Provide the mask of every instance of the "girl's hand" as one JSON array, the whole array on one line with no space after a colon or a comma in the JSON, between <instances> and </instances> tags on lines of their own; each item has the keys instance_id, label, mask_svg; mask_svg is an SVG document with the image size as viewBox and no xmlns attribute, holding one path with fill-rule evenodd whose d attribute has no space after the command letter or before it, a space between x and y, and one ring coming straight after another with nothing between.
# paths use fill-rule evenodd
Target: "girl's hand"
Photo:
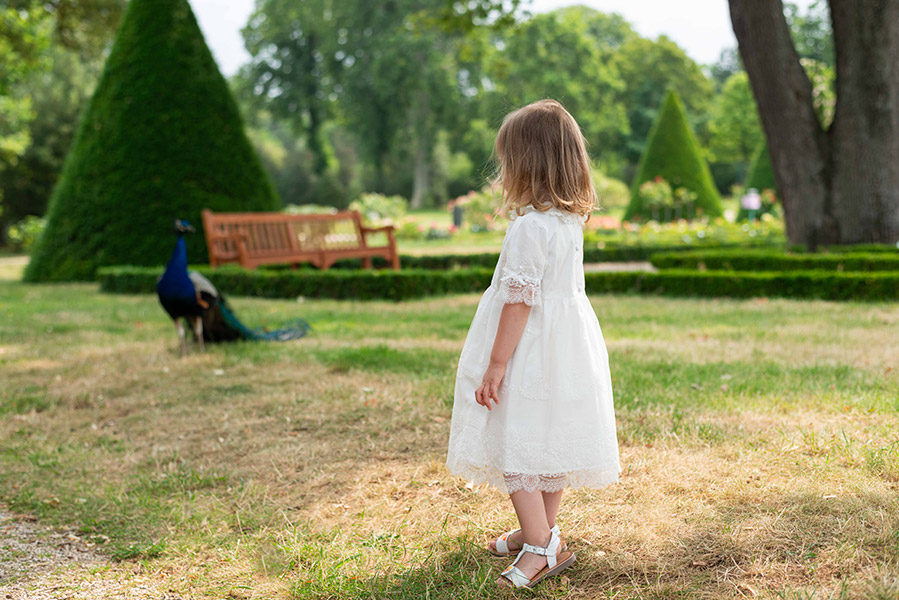
<instances>
[{"instance_id":1,"label":"girl's hand","mask_svg":"<svg viewBox=\"0 0 899 600\"><path fill-rule=\"evenodd\" d=\"M491 362L486 371L483 377L481 385L476 389L475 396L477 403L485 407L489 410L492 410L491 399L498 405L498 389L504 376L506 368L506 363L497 363Z\"/></svg>"}]
</instances>

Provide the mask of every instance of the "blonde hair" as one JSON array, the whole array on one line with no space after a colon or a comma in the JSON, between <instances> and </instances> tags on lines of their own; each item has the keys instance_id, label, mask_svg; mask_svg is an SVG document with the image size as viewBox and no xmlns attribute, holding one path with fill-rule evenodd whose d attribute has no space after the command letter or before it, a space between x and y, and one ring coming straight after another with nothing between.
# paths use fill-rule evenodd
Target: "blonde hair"
<instances>
[{"instance_id":1,"label":"blonde hair","mask_svg":"<svg viewBox=\"0 0 899 600\"><path fill-rule=\"evenodd\" d=\"M520 215L525 207L530 206L541 213L553 208L589 217L596 205L596 194L591 177L585 139L576 121L558 101L543 99L518 109L505 117L498 133L494 148L499 170L493 182L501 186L502 201L500 209L503 213L514 211Z\"/></svg>"}]
</instances>

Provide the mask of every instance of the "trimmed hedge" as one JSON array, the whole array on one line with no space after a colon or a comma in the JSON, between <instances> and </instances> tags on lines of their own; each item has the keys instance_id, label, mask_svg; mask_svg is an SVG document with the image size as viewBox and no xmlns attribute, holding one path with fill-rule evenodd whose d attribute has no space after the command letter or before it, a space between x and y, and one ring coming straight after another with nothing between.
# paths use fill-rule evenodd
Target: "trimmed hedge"
<instances>
[{"instance_id":1,"label":"trimmed hedge","mask_svg":"<svg viewBox=\"0 0 899 600\"><path fill-rule=\"evenodd\" d=\"M687 296L744 298L759 297L778 297L800 299L816 299L842 301L876 301L899 300L899 272L849 273L817 271L771 272L705 271L672 270L655 273L589 273L587 287L590 293L636 293L683 297Z\"/></svg>"},{"instance_id":2,"label":"trimmed hedge","mask_svg":"<svg viewBox=\"0 0 899 600\"><path fill-rule=\"evenodd\" d=\"M776 272L696 271L672 270L657 273L637 272L590 272L585 276L587 293L631 293L686 297L776 297L835 300L878 301L899 299L899 272L849 273L817 271ZM481 292L489 285L493 271L487 269L463 269L451 271L342 271L338 270L252 271L230 268L211 269L199 266L198 271L210 278L225 294L281 298L304 297L366 300L375 299L401 300L433 295ZM142 267L123 266L99 269L101 291L117 293L152 293L163 267Z\"/></svg>"},{"instance_id":3,"label":"trimmed hedge","mask_svg":"<svg viewBox=\"0 0 899 600\"><path fill-rule=\"evenodd\" d=\"M658 269L699 269L735 271L787 271L810 270L865 272L884 271L899 271L899 252L893 253L880 252L869 253L809 254L787 254L772 250L714 251L697 250L699 251L653 254L649 261Z\"/></svg>"},{"instance_id":4,"label":"trimmed hedge","mask_svg":"<svg viewBox=\"0 0 899 600\"><path fill-rule=\"evenodd\" d=\"M334 270L322 271L309 269L291 270L247 270L234 267L211 268L207 266L190 267L208 278L226 295L253 296L272 298L294 298L299 297L367 300L376 299L400 300L427 296L484 291L489 284L493 273L492 269L463 269L448 271L426 270ZM116 293L155 293L156 282L164 267L119 266L102 268L97 272L101 291Z\"/></svg>"},{"instance_id":5,"label":"trimmed hedge","mask_svg":"<svg viewBox=\"0 0 899 600\"><path fill-rule=\"evenodd\" d=\"M688 122L683 105L675 91L670 89L663 103L650 135L631 190L631 199L624 216L624 220L630 220L636 217L648 217L642 211L639 189L641 184L661 176L674 188L682 187L697 194L695 205L697 209L701 208L705 216L713 217L722 215L720 198L707 163L703 157L697 140Z\"/></svg>"},{"instance_id":6,"label":"trimmed hedge","mask_svg":"<svg viewBox=\"0 0 899 600\"><path fill-rule=\"evenodd\" d=\"M83 116L49 206L47 227L35 247L24 277L29 281L91 280L98 266L122 264L158 265L169 257L173 242L172 227L175 218L185 218L199 226L202 208L218 211L276 211L280 204L273 187L246 136L238 107L204 40L187 0L131 0L91 101ZM202 263L208 253L202 235L187 239L189 256Z\"/></svg>"},{"instance_id":7,"label":"trimmed hedge","mask_svg":"<svg viewBox=\"0 0 899 600\"><path fill-rule=\"evenodd\" d=\"M479 253L475 254L450 254L419 256L415 255L400 255L402 270L413 269L442 270L479 267L493 269L498 261L499 253ZM661 253L695 251L695 247L686 245L668 246L619 246L608 244L602 249L585 245L584 251L584 263L615 262L637 262L648 261L652 255ZM357 259L349 259L336 262L331 268L342 270L361 269L361 261ZM373 257L373 266L379 269L388 267L387 261L380 257ZM290 265L268 265L260 268L267 270L281 271L290 269ZM717 244L714 248L756 248L760 246L745 246L737 244ZM318 270L310 265L302 265L299 269Z\"/></svg>"},{"instance_id":8,"label":"trimmed hedge","mask_svg":"<svg viewBox=\"0 0 899 600\"><path fill-rule=\"evenodd\" d=\"M848 245L843 245L819 247L819 251L833 254L840 253L899 253L899 244L894 245L886 244L852 244ZM800 252L808 252L806 246L795 246L790 248L791 251Z\"/></svg>"}]
</instances>

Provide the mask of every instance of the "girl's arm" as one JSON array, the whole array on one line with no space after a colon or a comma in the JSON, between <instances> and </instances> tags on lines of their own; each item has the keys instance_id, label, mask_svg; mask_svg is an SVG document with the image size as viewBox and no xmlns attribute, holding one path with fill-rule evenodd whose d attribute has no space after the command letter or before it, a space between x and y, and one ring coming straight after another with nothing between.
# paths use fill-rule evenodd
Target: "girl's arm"
<instances>
[{"instance_id":1,"label":"girl's arm","mask_svg":"<svg viewBox=\"0 0 899 600\"><path fill-rule=\"evenodd\" d=\"M482 383L475 393L476 401L489 410L492 410L491 399L498 404L498 389L505 373L506 367L524 331L532 307L523 303L505 304L502 310L492 351L489 365L483 377Z\"/></svg>"}]
</instances>

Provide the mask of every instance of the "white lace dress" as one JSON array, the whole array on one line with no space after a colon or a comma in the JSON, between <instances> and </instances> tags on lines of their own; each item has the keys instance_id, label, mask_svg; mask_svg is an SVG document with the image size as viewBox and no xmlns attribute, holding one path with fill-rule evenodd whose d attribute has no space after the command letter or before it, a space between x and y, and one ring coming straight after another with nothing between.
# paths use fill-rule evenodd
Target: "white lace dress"
<instances>
[{"instance_id":1,"label":"white lace dress","mask_svg":"<svg viewBox=\"0 0 899 600\"><path fill-rule=\"evenodd\" d=\"M523 490L557 491L569 487L600 488L618 481L620 469L608 358L599 323L585 292L583 264L583 218L555 209L542 213L529 207L524 215L514 218L508 229L492 282L481 298L459 360L447 460L448 470L474 483L488 483L507 493ZM476 403L474 394L486 370L504 303L524 303L532 306L526 328L508 364L499 392L499 404L490 411Z\"/></svg>"}]
</instances>

